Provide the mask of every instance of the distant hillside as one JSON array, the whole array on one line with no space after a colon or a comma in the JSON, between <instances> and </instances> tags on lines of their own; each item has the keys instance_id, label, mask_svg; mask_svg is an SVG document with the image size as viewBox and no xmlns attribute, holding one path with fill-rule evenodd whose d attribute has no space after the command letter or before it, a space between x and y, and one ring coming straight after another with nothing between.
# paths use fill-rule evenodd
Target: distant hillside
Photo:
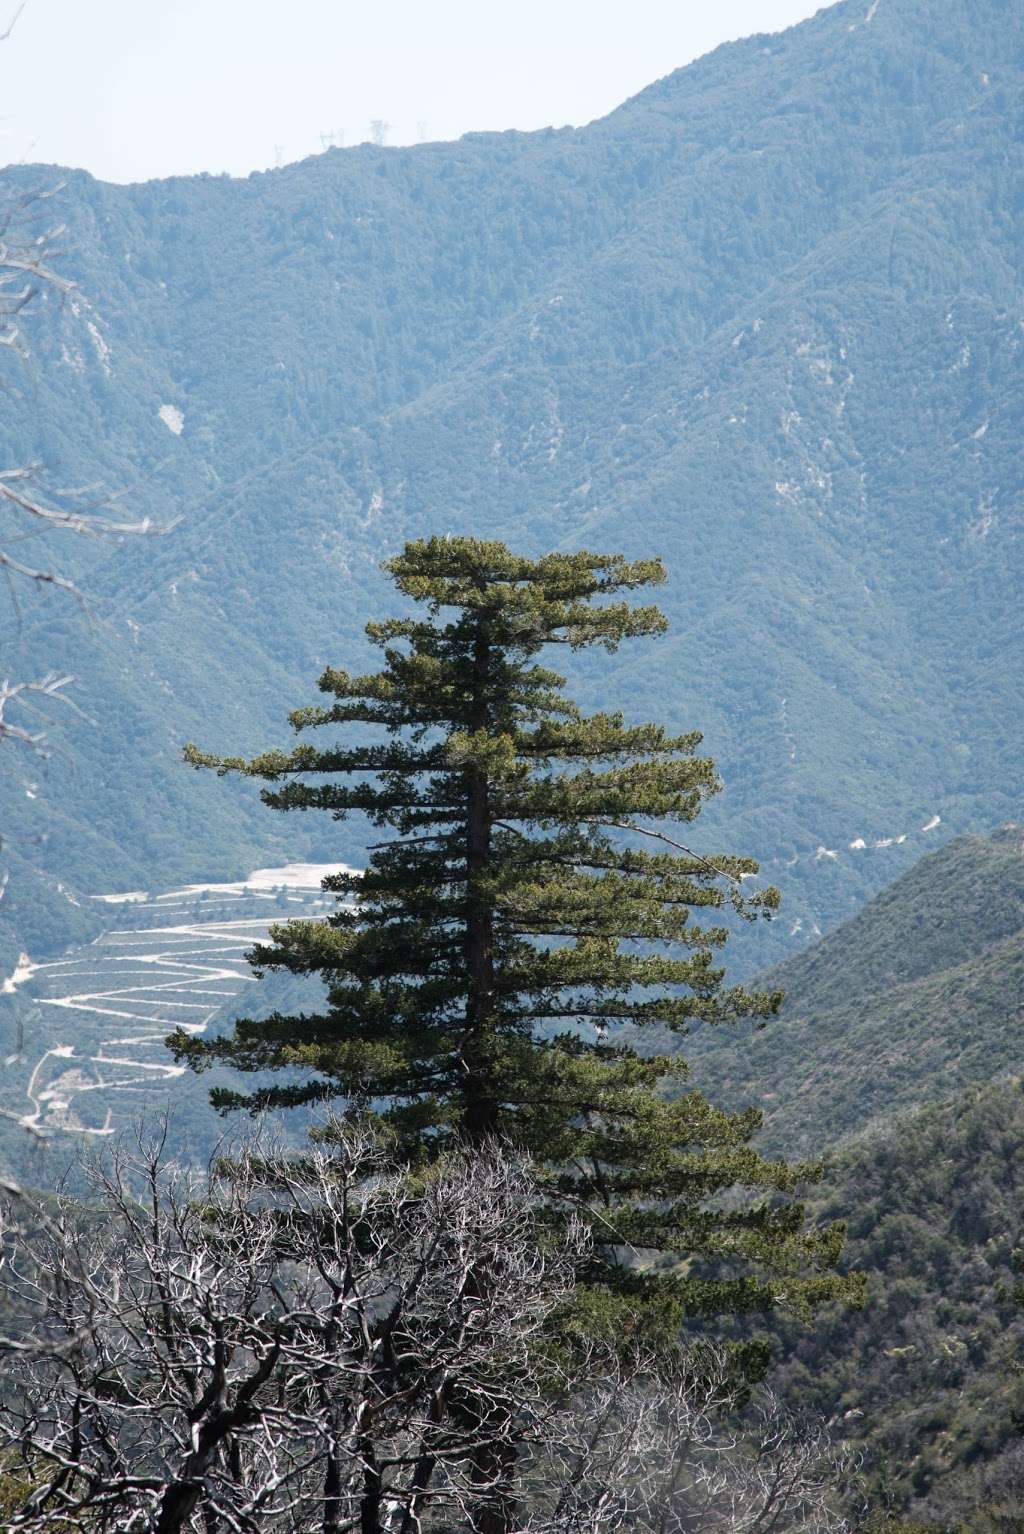
<instances>
[{"instance_id":1,"label":"distant hillside","mask_svg":"<svg viewBox=\"0 0 1024 1534\"><path fill-rule=\"evenodd\" d=\"M174 1065L163 1041L175 1026L204 1032L256 989L244 956L252 944L265 939L269 923L296 917L319 919L335 902L320 892L319 879L326 870L299 867L262 870L246 885L183 889L160 894L138 891L105 906L107 930L99 937L40 964L23 964L4 995L0 1017L0 1165L38 1187L53 1187L68 1166L143 1120L152 1127L163 1113L170 1113L168 1141L175 1154L202 1164L225 1134L237 1134L241 1125L217 1116L208 1102L211 1085L236 1079L220 1068L199 1077ZM292 1114L286 1131L302 1137L306 1116Z\"/></svg>"},{"instance_id":2,"label":"distant hillside","mask_svg":"<svg viewBox=\"0 0 1024 1534\"><path fill-rule=\"evenodd\" d=\"M40 953L97 930L91 893L231 876L294 856L358 860L360 829L265 814L245 787L203 780L180 766L181 741L242 750L285 737L284 712L307 700L322 664L362 662L361 624L391 605L377 563L412 533L475 530L534 550L581 545L666 556L671 637L578 667L574 682L585 701L704 730L728 786L698 845L754 852L786 890L785 919L737 946L748 973L847 916L937 839L1020 814L1019 763L1024 755L1021 386L1024 12L1010 0L846 0L787 33L722 47L583 129L467 136L460 143L340 150L242 181L204 175L123 188L71 172L57 203L78 298L24 315L32 362L6 372L0 462L45 461L59 484L131 486L139 509L184 520L170 539L73 552L95 600L91 620L58 600L31 597L2 633L5 675L70 669L91 722L56 719L51 760L6 755L0 818L13 877L0 911L0 958ZM59 171L20 166L11 183L51 186Z\"/></svg>"},{"instance_id":3,"label":"distant hillside","mask_svg":"<svg viewBox=\"0 0 1024 1534\"><path fill-rule=\"evenodd\" d=\"M829 1166L824 1192L813 1203L820 1218L849 1220L846 1263L869 1274L868 1301L862 1313L836 1312L791 1330L776 1383L804 1410L824 1412L864 1455L865 1479L879 1502L960 1534L1017 1534L1024 1505L1024 1378L1020 1367L1024 1325L1018 1290L1024 1245L1024 1093L1016 1082L968 1089L950 1101L897 1120L853 1145Z\"/></svg>"},{"instance_id":4,"label":"distant hillside","mask_svg":"<svg viewBox=\"0 0 1024 1534\"><path fill-rule=\"evenodd\" d=\"M984 1082L1024 1070L1024 826L1010 822L988 836L964 835L923 859L838 930L761 977L763 984L787 993L781 1016L762 1030L742 1033L708 1030L684 1042L694 1082L723 1107L756 1104L765 1111L764 1142L792 1153L817 1154L899 1110L941 1099L971 1082Z\"/></svg>"}]
</instances>

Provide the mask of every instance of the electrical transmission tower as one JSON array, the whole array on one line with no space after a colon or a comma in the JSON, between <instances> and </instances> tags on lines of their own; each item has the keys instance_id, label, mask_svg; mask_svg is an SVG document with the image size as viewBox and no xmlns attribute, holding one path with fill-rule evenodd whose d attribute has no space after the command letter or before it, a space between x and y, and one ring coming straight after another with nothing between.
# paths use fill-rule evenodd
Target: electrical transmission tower
<instances>
[{"instance_id":1,"label":"electrical transmission tower","mask_svg":"<svg viewBox=\"0 0 1024 1534\"><path fill-rule=\"evenodd\" d=\"M387 135L393 125L382 119L375 119L370 122L371 141L378 146L383 146L386 141Z\"/></svg>"}]
</instances>

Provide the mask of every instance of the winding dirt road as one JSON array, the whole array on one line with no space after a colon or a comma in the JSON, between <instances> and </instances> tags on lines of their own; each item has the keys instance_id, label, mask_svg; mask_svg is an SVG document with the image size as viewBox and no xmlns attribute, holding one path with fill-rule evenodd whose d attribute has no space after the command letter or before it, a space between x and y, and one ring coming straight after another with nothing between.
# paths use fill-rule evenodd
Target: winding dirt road
<instances>
[{"instance_id":1,"label":"winding dirt road","mask_svg":"<svg viewBox=\"0 0 1024 1534\"><path fill-rule=\"evenodd\" d=\"M294 916L321 917L334 906L334 897L321 894L318 879L332 868L301 865L296 869L264 870L239 884L198 886L156 897L139 892L105 898L118 924L87 946L73 949L59 959L36 964L24 958L5 987L31 1014L5 1063L4 1102L24 1127L48 1133L61 1132L106 1136L117 1131L145 1105L146 1098L184 1073L168 1056L163 1040L174 1026L201 1034L253 977L243 956L276 923Z\"/></svg>"}]
</instances>

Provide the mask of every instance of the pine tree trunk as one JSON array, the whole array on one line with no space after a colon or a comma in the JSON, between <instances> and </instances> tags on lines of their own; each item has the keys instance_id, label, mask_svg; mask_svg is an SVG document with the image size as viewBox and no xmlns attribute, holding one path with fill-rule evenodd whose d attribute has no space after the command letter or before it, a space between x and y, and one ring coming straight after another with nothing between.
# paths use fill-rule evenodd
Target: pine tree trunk
<instances>
[{"instance_id":1,"label":"pine tree trunk","mask_svg":"<svg viewBox=\"0 0 1024 1534\"><path fill-rule=\"evenodd\" d=\"M465 936L465 957L467 974L466 1039L465 1051L467 1066L465 1128L468 1137L477 1143L495 1132L498 1124L497 1105L488 1058L486 1036L493 1023L494 988L493 917L490 897L481 891L481 879L489 871L493 825L486 774L475 767L468 772L466 833L467 913ZM491 650L482 624L475 639L473 666L472 730L485 730L489 724L486 691Z\"/></svg>"},{"instance_id":2,"label":"pine tree trunk","mask_svg":"<svg viewBox=\"0 0 1024 1534\"><path fill-rule=\"evenodd\" d=\"M498 1130L498 1103L486 1039L494 1024L493 910L490 895L482 892L479 884L490 868L493 820L486 774L474 767L468 778L466 833L467 907L465 954L467 970L467 1054L470 1061L464 1119L465 1132L470 1140L478 1143ZM515 1504L510 1490L516 1450L497 1439L477 1450L473 1458L473 1480L481 1486L481 1499L472 1512L474 1534L510 1534L515 1522ZM482 731L490 726L486 693L491 652L483 624L479 625L474 648L472 729ZM470 1281L483 1287L489 1282L486 1274L475 1272Z\"/></svg>"}]
</instances>

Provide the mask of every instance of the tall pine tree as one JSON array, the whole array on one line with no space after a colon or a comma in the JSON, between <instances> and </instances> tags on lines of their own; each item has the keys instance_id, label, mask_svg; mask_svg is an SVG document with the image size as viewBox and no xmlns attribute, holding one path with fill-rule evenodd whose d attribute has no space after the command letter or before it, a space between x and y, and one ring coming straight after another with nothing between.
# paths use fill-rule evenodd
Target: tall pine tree
<instances>
[{"instance_id":1,"label":"tall pine tree","mask_svg":"<svg viewBox=\"0 0 1024 1534\"><path fill-rule=\"evenodd\" d=\"M843 1232L807 1229L793 1190L817 1169L764 1160L750 1145L760 1115L722 1113L686 1085L681 1056L637 1049L646 1029L683 1034L692 1026L772 1016L781 997L726 987L715 957L727 934L715 917L726 902L750 916L772 910L776 891L743 896L740 880L758 868L750 858L696 855L679 845L677 823L692 821L718 785L713 762L697 754L700 734L669 736L659 724L627 725L619 714L584 715L563 693L564 677L536 662L548 646L616 648L623 639L660 634L667 625L657 608L608 599L664 580L662 564L580 552L527 560L497 543L460 538L414 542L386 566L400 590L427 612L368 624L367 634L383 652L383 669L364 677L329 668L318 685L333 701L291 715L296 730L342 728L338 742L239 759L185 750L192 765L264 779L264 802L277 809L324 809L340 820L357 811L394 835L374 848L365 871L324 881L341 899L327 922L286 922L250 955L255 968L322 976L328 995L323 1013L239 1021L226 1038L171 1037L174 1053L197 1070L218 1061L252 1073L286 1067L289 1080L247 1095L217 1088L219 1107L288 1106L332 1095L356 1101L386 1120L402 1155L421 1162L458 1140L506 1136L538 1158L551 1194L588 1213L596 1242L593 1301L606 1310L643 1308L672 1332L682 1316L769 1309L781 1296L810 1303L850 1288L834 1271Z\"/></svg>"}]
</instances>

